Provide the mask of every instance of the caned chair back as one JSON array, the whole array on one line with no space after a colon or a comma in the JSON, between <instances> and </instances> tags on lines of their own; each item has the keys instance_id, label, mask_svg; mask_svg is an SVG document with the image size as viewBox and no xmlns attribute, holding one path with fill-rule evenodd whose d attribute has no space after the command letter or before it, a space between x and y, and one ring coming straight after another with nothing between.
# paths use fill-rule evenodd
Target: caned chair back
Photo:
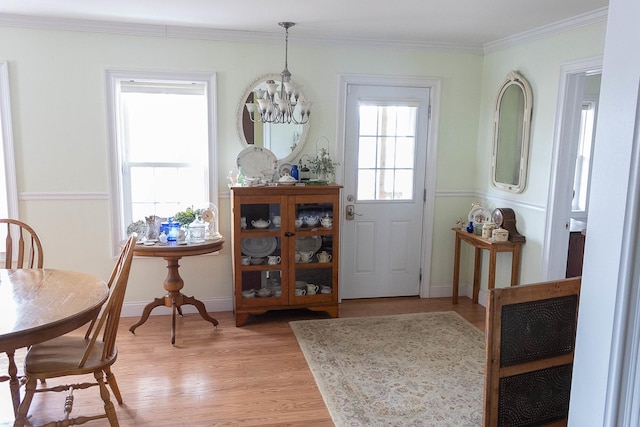
<instances>
[{"instance_id":1,"label":"caned chair back","mask_svg":"<svg viewBox=\"0 0 640 427\"><path fill-rule=\"evenodd\" d=\"M8 269L13 268L43 268L43 250L41 242L35 231L30 226L23 222L18 220L5 218L0 220L0 224L5 224L5 226L0 228L0 234L3 228L6 234L5 243L5 251L6 255L4 268ZM13 260L14 250L15 249L16 261Z\"/></svg>"},{"instance_id":2,"label":"caned chair back","mask_svg":"<svg viewBox=\"0 0 640 427\"><path fill-rule=\"evenodd\" d=\"M132 262L133 254L133 248L136 243L136 235L132 234L126 242L121 251L120 256L115 266L108 283L110 291L110 295L99 318L90 325L85 337L89 342L79 366L83 367L91 353L93 348L102 331L103 350L101 360L104 360L112 356L116 349L115 344L117 331Z\"/></svg>"}]
</instances>

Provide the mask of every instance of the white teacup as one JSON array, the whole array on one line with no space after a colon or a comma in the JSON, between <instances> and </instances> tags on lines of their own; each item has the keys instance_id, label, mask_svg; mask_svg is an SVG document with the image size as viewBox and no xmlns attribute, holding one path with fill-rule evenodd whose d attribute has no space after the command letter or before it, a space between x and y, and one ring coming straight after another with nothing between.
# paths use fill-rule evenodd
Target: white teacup
<instances>
[{"instance_id":1,"label":"white teacup","mask_svg":"<svg viewBox=\"0 0 640 427\"><path fill-rule=\"evenodd\" d=\"M295 295L298 296L302 296L306 295L306 289L295 289Z\"/></svg>"},{"instance_id":2,"label":"white teacup","mask_svg":"<svg viewBox=\"0 0 640 427\"><path fill-rule=\"evenodd\" d=\"M306 263L310 262L314 253L315 252L310 251L308 252L300 252L300 261L304 263Z\"/></svg>"},{"instance_id":3,"label":"white teacup","mask_svg":"<svg viewBox=\"0 0 640 427\"><path fill-rule=\"evenodd\" d=\"M306 289L307 296L308 295L315 295L320 289L321 288L317 285L313 284L307 284Z\"/></svg>"},{"instance_id":4,"label":"white teacup","mask_svg":"<svg viewBox=\"0 0 640 427\"><path fill-rule=\"evenodd\" d=\"M322 263L326 263L331 261L332 257L333 256L325 251L324 251L317 254L318 262Z\"/></svg>"},{"instance_id":5,"label":"white teacup","mask_svg":"<svg viewBox=\"0 0 640 427\"><path fill-rule=\"evenodd\" d=\"M243 299L244 298L254 298L256 294L256 293L255 289L249 289L251 290L246 290L242 292Z\"/></svg>"},{"instance_id":6,"label":"white teacup","mask_svg":"<svg viewBox=\"0 0 640 427\"><path fill-rule=\"evenodd\" d=\"M279 256L272 256L274 255L266 257L268 258L268 259L267 263L270 265L276 265L280 263L281 261L281 257Z\"/></svg>"},{"instance_id":7,"label":"white teacup","mask_svg":"<svg viewBox=\"0 0 640 427\"><path fill-rule=\"evenodd\" d=\"M241 228L246 229L247 227L247 220L244 216L240 218L240 224Z\"/></svg>"},{"instance_id":8,"label":"white teacup","mask_svg":"<svg viewBox=\"0 0 640 427\"><path fill-rule=\"evenodd\" d=\"M274 216L272 221L275 227L280 227L281 223L281 217L277 215L275 216Z\"/></svg>"},{"instance_id":9,"label":"white teacup","mask_svg":"<svg viewBox=\"0 0 640 427\"><path fill-rule=\"evenodd\" d=\"M323 294L328 294L332 293L332 288L328 286L322 286L320 290L320 293Z\"/></svg>"},{"instance_id":10,"label":"white teacup","mask_svg":"<svg viewBox=\"0 0 640 427\"><path fill-rule=\"evenodd\" d=\"M241 260L241 264L244 265L250 265L251 261L251 258L248 256L242 256Z\"/></svg>"},{"instance_id":11,"label":"white teacup","mask_svg":"<svg viewBox=\"0 0 640 427\"><path fill-rule=\"evenodd\" d=\"M295 227L298 228L302 227L303 223L303 220L300 218L299 218L295 220Z\"/></svg>"},{"instance_id":12,"label":"white teacup","mask_svg":"<svg viewBox=\"0 0 640 427\"><path fill-rule=\"evenodd\" d=\"M296 252L295 255L295 261L296 263L300 262L301 256L300 252Z\"/></svg>"}]
</instances>

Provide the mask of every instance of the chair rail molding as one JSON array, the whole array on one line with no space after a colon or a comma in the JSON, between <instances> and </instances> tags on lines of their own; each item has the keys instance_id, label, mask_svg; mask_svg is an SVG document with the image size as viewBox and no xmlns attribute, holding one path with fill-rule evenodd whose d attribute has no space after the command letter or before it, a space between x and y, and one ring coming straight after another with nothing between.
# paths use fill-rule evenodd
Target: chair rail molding
<instances>
[{"instance_id":1,"label":"chair rail molding","mask_svg":"<svg viewBox=\"0 0 640 427\"><path fill-rule=\"evenodd\" d=\"M110 200L109 192L22 192L18 194L18 199L21 201L31 201L62 200Z\"/></svg>"}]
</instances>

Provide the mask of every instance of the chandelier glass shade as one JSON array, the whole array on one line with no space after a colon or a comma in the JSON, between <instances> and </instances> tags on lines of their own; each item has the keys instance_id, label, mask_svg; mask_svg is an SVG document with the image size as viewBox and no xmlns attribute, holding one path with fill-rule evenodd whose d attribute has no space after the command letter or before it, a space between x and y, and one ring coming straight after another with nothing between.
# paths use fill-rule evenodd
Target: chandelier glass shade
<instances>
[{"instance_id":1,"label":"chandelier glass shade","mask_svg":"<svg viewBox=\"0 0 640 427\"><path fill-rule=\"evenodd\" d=\"M308 122L310 117L312 103L307 100L302 92L302 87L296 83L291 79L291 74L288 69L288 29L296 24L292 22L280 22L279 25L285 29L285 67L281 74L281 81L269 80L266 81L264 87L259 88L254 91L254 102L249 102L245 104L251 121L255 123L259 122L266 123L285 123L304 124Z\"/></svg>"}]
</instances>

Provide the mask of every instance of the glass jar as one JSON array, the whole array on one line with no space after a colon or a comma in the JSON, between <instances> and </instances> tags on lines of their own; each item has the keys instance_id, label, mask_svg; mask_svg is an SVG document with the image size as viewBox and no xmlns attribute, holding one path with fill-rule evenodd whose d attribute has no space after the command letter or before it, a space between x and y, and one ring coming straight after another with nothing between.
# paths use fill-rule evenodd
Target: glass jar
<instances>
[{"instance_id":1,"label":"glass jar","mask_svg":"<svg viewBox=\"0 0 640 427\"><path fill-rule=\"evenodd\" d=\"M180 223L176 221L173 221L173 217L169 217L167 222L162 222L160 228L160 234L164 233L167 237L167 241L175 241L177 240L180 227Z\"/></svg>"},{"instance_id":2,"label":"glass jar","mask_svg":"<svg viewBox=\"0 0 640 427\"><path fill-rule=\"evenodd\" d=\"M205 234L206 226L205 222L201 218L199 214L194 221L189 225L189 235L190 243L203 243L205 240Z\"/></svg>"}]
</instances>

